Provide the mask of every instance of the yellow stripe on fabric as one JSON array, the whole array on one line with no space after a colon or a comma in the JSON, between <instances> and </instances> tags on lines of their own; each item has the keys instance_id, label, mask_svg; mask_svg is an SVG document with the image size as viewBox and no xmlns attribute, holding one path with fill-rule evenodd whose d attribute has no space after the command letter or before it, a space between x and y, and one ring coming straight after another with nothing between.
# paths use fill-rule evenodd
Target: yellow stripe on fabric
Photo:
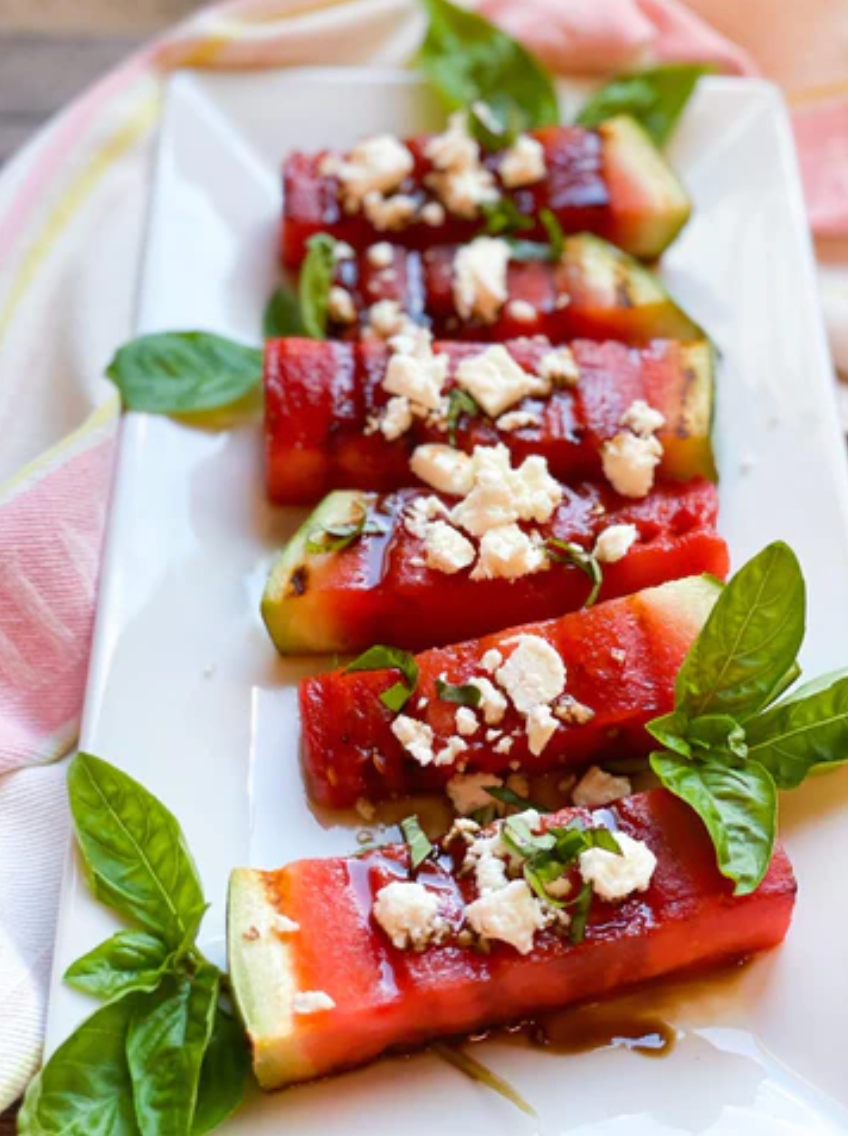
<instances>
[{"instance_id":1,"label":"yellow stripe on fabric","mask_svg":"<svg viewBox=\"0 0 848 1136\"><path fill-rule=\"evenodd\" d=\"M215 59L221 50L229 45L235 36L228 34L220 34L206 37L187 49L185 56L180 55L179 66L186 68L203 68L209 66Z\"/></svg>"},{"instance_id":2,"label":"yellow stripe on fabric","mask_svg":"<svg viewBox=\"0 0 848 1136\"><path fill-rule=\"evenodd\" d=\"M843 80L824 85L805 88L790 92L787 96L788 102L792 105L799 105L804 103L826 101L848 95L848 80Z\"/></svg>"},{"instance_id":3,"label":"yellow stripe on fabric","mask_svg":"<svg viewBox=\"0 0 848 1136\"><path fill-rule=\"evenodd\" d=\"M58 240L72 221L80 208L110 168L133 147L155 122L159 114L161 95L156 91L146 95L122 125L92 157L89 163L76 177L49 214L42 231L28 251L14 279L5 304L0 313L0 344L23 297Z\"/></svg>"},{"instance_id":4,"label":"yellow stripe on fabric","mask_svg":"<svg viewBox=\"0 0 848 1136\"><path fill-rule=\"evenodd\" d=\"M95 433L112 419L119 416L121 409L120 397L117 391L93 411L81 426L61 440L55 445L25 466L4 483L0 485L0 505L15 490L41 473L54 467L63 454L75 447L89 435Z\"/></svg>"}]
</instances>

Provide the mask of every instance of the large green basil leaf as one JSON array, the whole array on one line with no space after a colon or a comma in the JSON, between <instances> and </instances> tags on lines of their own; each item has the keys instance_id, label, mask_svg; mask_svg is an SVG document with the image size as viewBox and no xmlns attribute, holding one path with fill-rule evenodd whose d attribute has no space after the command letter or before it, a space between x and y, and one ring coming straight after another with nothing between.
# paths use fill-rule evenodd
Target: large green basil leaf
<instances>
[{"instance_id":1,"label":"large green basil leaf","mask_svg":"<svg viewBox=\"0 0 848 1136\"><path fill-rule=\"evenodd\" d=\"M263 315L263 334L266 339L293 336L302 336L306 334L298 295L291 288L281 284L274 292L268 302Z\"/></svg>"},{"instance_id":2,"label":"large green basil leaf","mask_svg":"<svg viewBox=\"0 0 848 1136\"><path fill-rule=\"evenodd\" d=\"M836 766L848 762L848 676L841 672L810 684L747 723L748 756L768 769L780 789L791 789L800 784L811 770L824 766Z\"/></svg>"},{"instance_id":3,"label":"large green basil leaf","mask_svg":"<svg viewBox=\"0 0 848 1136\"><path fill-rule=\"evenodd\" d=\"M80 753L72 762L68 776L71 809L88 882L96 898L165 940L174 949L195 933L206 907L198 874L176 818L159 800L126 774L90 754Z\"/></svg>"},{"instance_id":4,"label":"large green basil leaf","mask_svg":"<svg viewBox=\"0 0 848 1136\"><path fill-rule=\"evenodd\" d=\"M207 332L185 331L153 334L138 337L120 348L107 368L107 374L119 389L125 409L153 413L176 414L209 410L231 405L241 399L260 384L262 373L262 351Z\"/></svg>"},{"instance_id":5,"label":"large green basil leaf","mask_svg":"<svg viewBox=\"0 0 848 1136\"><path fill-rule=\"evenodd\" d=\"M250 1057L243 1029L237 1019L219 1005L216 1010L212 1031L201 1070L196 1106L192 1128L192 1136L201 1136L219 1126L240 1104L250 1063Z\"/></svg>"},{"instance_id":6,"label":"large green basil leaf","mask_svg":"<svg viewBox=\"0 0 848 1136\"><path fill-rule=\"evenodd\" d=\"M127 1039L127 1054L136 1112L144 1136L191 1136L203 1060L212 1034L220 985L220 972L209 964L201 964L193 977L186 975L169 976L155 994L149 995L130 1024Z\"/></svg>"},{"instance_id":7,"label":"large green basil leaf","mask_svg":"<svg viewBox=\"0 0 848 1136\"><path fill-rule=\"evenodd\" d=\"M492 108L499 120L518 130L557 124L559 120L558 104L552 79L535 58L513 38L476 13L464 10L446 0L421 0L430 19L427 34L417 57L417 65L424 71L446 105L451 109L460 109L480 100Z\"/></svg>"},{"instance_id":8,"label":"large green basil leaf","mask_svg":"<svg viewBox=\"0 0 848 1136\"><path fill-rule=\"evenodd\" d=\"M805 583L797 558L786 544L775 541L743 566L721 593L707 621L681 667L676 684L676 710L691 719L705 715L726 714L743 723L775 697L794 665L805 630Z\"/></svg>"},{"instance_id":9,"label":"large green basil leaf","mask_svg":"<svg viewBox=\"0 0 848 1136\"><path fill-rule=\"evenodd\" d=\"M757 888L769 866L775 838L777 805L775 785L768 771L754 761L730 767L722 759L691 762L668 753L653 753L650 765L663 784L693 808L705 823L715 848L719 867L722 873L736 883L735 895L746 895Z\"/></svg>"},{"instance_id":10,"label":"large green basil leaf","mask_svg":"<svg viewBox=\"0 0 848 1136\"><path fill-rule=\"evenodd\" d=\"M626 114L636 119L659 146L663 145L670 137L694 90L699 78L710 71L708 67L690 64L672 64L617 76L590 96L577 118L577 124L592 128L617 115Z\"/></svg>"},{"instance_id":11,"label":"large green basil leaf","mask_svg":"<svg viewBox=\"0 0 848 1136\"><path fill-rule=\"evenodd\" d=\"M64 974L65 981L76 989L103 999L111 999L132 991L153 991L161 982L171 954L170 947L161 939L145 932L128 931L118 933L73 963Z\"/></svg>"},{"instance_id":12,"label":"large green basil leaf","mask_svg":"<svg viewBox=\"0 0 848 1136\"><path fill-rule=\"evenodd\" d=\"M126 1054L126 1038L139 996L131 996L100 1009L88 1019L58 1048L42 1070L30 1084L18 1120L18 1133L22 1136L140 1136L133 1106L132 1088Z\"/></svg>"}]
</instances>

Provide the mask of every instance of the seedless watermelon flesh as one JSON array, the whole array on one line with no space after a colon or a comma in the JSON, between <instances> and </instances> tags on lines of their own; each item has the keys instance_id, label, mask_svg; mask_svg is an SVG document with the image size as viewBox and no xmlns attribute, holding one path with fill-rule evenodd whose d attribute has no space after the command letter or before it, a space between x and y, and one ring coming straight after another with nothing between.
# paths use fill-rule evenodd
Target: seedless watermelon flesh
<instances>
[{"instance_id":1,"label":"seedless watermelon flesh","mask_svg":"<svg viewBox=\"0 0 848 1136\"><path fill-rule=\"evenodd\" d=\"M451 932L444 943L418 952L396 948L372 916L374 897L388 882L410 878L406 847L392 846L354 858L298 861L275 872L239 869L232 874L229 901L229 963L235 997L250 1040L255 1074L262 1088L275 1089L368 1062L388 1050L414 1048L436 1039L478 1032L500 1024L518 1022L571 1003L607 997L638 984L695 968L704 969L778 945L787 934L797 889L789 861L779 846L761 886L749 896L733 897L733 884L718 873L713 847L699 819L684 803L661 788L622 800L604 814L603 824L647 844L658 860L648 888L616 904L594 900L584 940L574 946L553 928L537 932L532 951L521 955L508 943L493 941L488 954L456 942L464 905L476 898L472 878L455 878L456 861L446 855L421 867L417 880L438 895L440 913L449 923ZM568 809L550 818L550 824L566 824L576 813Z\"/></svg>"},{"instance_id":2,"label":"seedless watermelon flesh","mask_svg":"<svg viewBox=\"0 0 848 1136\"><path fill-rule=\"evenodd\" d=\"M535 773L564 766L579 766L607 757L641 755L653 745L644 727L649 720L673 709L675 675L717 598L721 585L711 578L698 577L675 581L545 622L526 625L416 656L420 674L416 689L403 714L431 732L434 761L415 756L392 730L397 716L379 697L399 680L396 670L345 673L342 669L304 680L300 686L303 762L308 790L316 802L334 808L352 807L360 798L375 800L442 789L456 773L483 771L505 775L518 767ZM571 716L566 712L541 752L533 754L524 716L508 700L501 720L462 738L455 756L448 761L445 751L457 736L456 705L439 697L436 684L440 677L456 687L481 678L494 680L487 662L495 650L508 660L520 635L542 639L561 660L566 669L565 698L553 709L577 708Z\"/></svg>"}]
</instances>

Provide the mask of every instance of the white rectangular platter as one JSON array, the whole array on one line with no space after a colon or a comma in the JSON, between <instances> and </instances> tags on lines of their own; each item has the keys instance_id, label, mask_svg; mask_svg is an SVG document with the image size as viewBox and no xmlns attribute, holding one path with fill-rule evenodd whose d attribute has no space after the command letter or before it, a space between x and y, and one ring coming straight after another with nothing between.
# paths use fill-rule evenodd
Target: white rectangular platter
<instances>
[{"instance_id":1,"label":"white rectangular platter","mask_svg":"<svg viewBox=\"0 0 848 1136\"><path fill-rule=\"evenodd\" d=\"M223 962L226 885L233 865L273 867L297 858L352 850L354 828L328 825L308 807L300 780L295 681L316 664L278 660L259 620L258 603L269 558L292 530L296 512L271 508L264 499L260 426L255 421L225 432L201 431L163 418L129 415L124 421L81 746L122 766L165 800L183 823L213 906L203 927L202 947ZM679 990L670 1012L681 1036L669 1059L654 1062L616 1048L565 1058L495 1041L476 1047L475 1054L509 1080L538 1112L533 1119L427 1054L389 1060L341 1078L263 1098L257 1092L224 1132L246 1136L284 1132L296 1136L432 1136L432 1132L669 1134L827 1134L848 1132L845 1019L848 1003L846 880L848 876L848 772L818 779L783 802L783 831L801 883L796 917L787 945L728 980ZM804 662L809 675L843 665L848 652L848 487L791 138L779 95L764 83L711 78L701 84L670 154L695 200L696 216L664 261L663 274L676 297L711 331L722 353L716 437L721 479L721 524L736 566L774 537L788 540L800 555L811 592ZM348 145L364 134L387 130L406 135L441 122L420 81L406 73L322 69L243 76L178 75L171 81L158 161L138 321L138 332L200 328L258 343L262 308L275 283L281 159L289 149ZM90 899L72 856L65 883L47 1044L56 1045L92 1006L62 985L59 977L69 962L114 930L110 916Z\"/></svg>"}]
</instances>

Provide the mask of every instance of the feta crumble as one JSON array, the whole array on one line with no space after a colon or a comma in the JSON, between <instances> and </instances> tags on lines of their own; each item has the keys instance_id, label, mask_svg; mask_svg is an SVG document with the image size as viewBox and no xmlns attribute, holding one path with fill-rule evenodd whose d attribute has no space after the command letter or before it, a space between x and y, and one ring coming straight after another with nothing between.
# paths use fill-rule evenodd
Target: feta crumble
<instances>
[{"instance_id":1,"label":"feta crumble","mask_svg":"<svg viewBox=\"0 0 848 1136\"><path fill-rule=\"evenodd\" d=\"M502 344L496 344L468 358L463 359L456 370L456 381L458 386L467 391L490 417L496 418L530 394L534 387L533 377L521 367Z\"/></svg>"},{"instance_id":2,"label":"feta crumble","mask_svg":"<svg viewBox=\"0 0 848 1136\"><path fill-rule=\"evenodd\" d=\"M414 335L417 327L404 311L398 301L390 299L383 299L370 306L368 313L368 330L378 337L387 340L399 335Z\"/></svg>"},{"instance_id":3,"label":"feta crumble","mask_svg":"<svg viewBox=\"0 0 848 1136\"><path fill-rule=\"evenodd\" d=\"M362 208L367 218L378 231L395 231L405 228L414 219L417 209L417 202L412 196L397 194L387 197L375 192L368 192L362 200Z\"/></svg>"},{"instance_id":4,"label":"feta crumble","mask_svg":"<svg viewBox=\"0 0 848 1136\"><path fill-rule=\"evenodd\" d=\"M532 951L535 933L546 925L547 921L543 909L524 880L514 880L505 886L482 895L465 909L465 918L470 927L479 935L486 939L507 942L523 955Z\"/></svg>"},{"instance_id":5,"label":"feta crumble","mask_svg":"<svg viewBox=\"0 0 848 1136\"><path fill-rule=\"evenodd\" d=\"M412 354L395 352L389 359L382 386L389 393L406 397L410 402L428 410L438 410L441 402L441 390L447 376L448 360L446 355L429 352Z\"/></svg>"},{"instance_id":6,"label":"feta crumble","mask_svg":"<svg viewBox=\"0 0 848 1136\"><path fill-rule=\"evenodd\" d=\"M655 470L661 459L663 452L662 444L655 436L640 437L632 433L620 432L602 446L601 455L604 474L615 490L623 496L631 498L643 498L649 493L654 483Z\"/></svg>"},{"instance_id":7,"label":"feta crumble","mask_svg":"<svg viewBox=\"0 0 848 1136\"><path fill-rule=\"evenodd\" d=\"M526 715L535 707L550 703L564 692L566 681L566 670L561 657L547 641L536 635L521 634L512 641L517 644L508 659L496 672L497 681L507 693L518 711Z\"/></svg>"},{"instance_id":8,"label":"feta crumble","mask_svg":"<svg viewBox=\"0 0 848 1136\"><path fill-rule=\"evenodd\" d=\"M457 733L462 736L471 736L479 730L480 723L473 709L466 706L460 706L456 713L455 720Z\"/></svg>"},{"instance_id":9,"label":"feta crumble","mask_svg":"<svg viewBox=\"0 0 848 1136\"><path fill-rule=\"evenodd\" d=\"M425 766L432 764L434 760L433 746L434 736L432 728L426 723L403 714L394 718L391 724L391 731L404 748L420 765Z\"/></svg>"},{"instance_id":10,"label":"feta crumble","mask_svg":"<svg viewBox=\"0 0 848 1136\"><path fill-rule=\"evenodd\" d=\"M639 399L632 402L620 419L620 425L628 428L641 437L647 437L655 433L665 425L666 420L663 414L652 407L644 400Z\"/></svg>"},{"instance_id":11,"label":"feta crumble","mask_svg":"<svg viewBox=\"0 0 848 1136\"><path fill-rule=\"evenodd\" d=\"M499 787L503 785L502 779L494 774L482 772L463 775L458 774L451 778L446 787L447 793L456 811L462 815L467 816L479 809L485 808L494 804L494 800L486 791L486 787Z\"/></svg>"},{"instance_id":12,"label":"feta crumble","mask_svg":"<svg viewBox=\"0 0 848 1136\"><path fill-rule=\"evenodd\" d=\"M553 735L559 727L559 723L553 715L548 705L535 705L526 714L526 729L530 753L535 756L539 756L543 751Z\"/></svg>"},{"instance_id":13,"label":"feta crumble","mask_svg":"<svg viewBox=\"0 0 848 1136\"><path fill-rule=\"evenodd\" d=\"M472 484L466 492L465 498L452 510L452 521L474 536L481 536L489 529L520 520L543 523L549 520L562 498L562 486L549 476L546 459L532 454L516 469L511 468L509 451L504 445L475 448L469 473Z\"/></svg>"},{"instance_id":14,"label":"feta crumble","mask_svg":"<svg viewBox=\"0 0 848 1136\"><path fill-rule=\"evenodd\" d=\"M434 190L448 209L456 215L470 219L476 217L482 204L496 200L500 196L493 175L481 162L479 145L469 132L465 113L460 111L450 115L447 131L431 138L425 148L424 155L432 164L435 170L424 179Z\"/></svg>"},{"instance_id":15,"label":"feta crumble","mask_svg":"<svg viewBox=\"0 0 848 1136\"><path fill-rule=\"evenodd\" d=\"M498 429L505 432L511 432L530 427L537 427L541 425L541 420L539 415L531 411L510 411L498 417L495 424Z\"/></svg>"},{"instance_id":16,"label":"feta crumble","mask_svg":"<svg viewBox=\"0 0 848 1136\"><path fill-rule=\"evenodd\" d=\"M638 537L638 531L635 525L631 524L610 525L598 535L594 547L593 554L600 563L616 563L625 557Z\"/></svg>"},{"instance_id":17,"label":"feta crumble","mask_svg":"<svg viewBox=\"0 0 848 1136\"><path fill-rule=\"evenodd\" d=\"M390 398L379 421L379 429L387 441L393 441L402 436L411 427L413 420L413 414L409 400L403 396L395 396Z\"/></svg>"},{"instance_id":18,"label":"feta crumble","mask_svg":"<svg viewBox=\"0 0 848 1136\"><path fill-rule=\"evenodd\" d=\"M436 443L417 446L410 461L411 471L423 481L438 491L454 496L466 496L473 485L474 471L472 458L450 446Z\"/></svg>"},{"instance_id":19,"label":"feta crumble","mask_svg":"<svg viewBox=\"0 0 848 1136\"><path fill-rule=\"evenodd\" d=\"M520 299L516 299L509 302L506 309L506 314L515 321L521 323L532 323L537 317L537 310L530 302Z\"/></svg>"},{"instance_id":20,"label":"feta crumble","mask_svg":"<svg viewBox=\"0 0 848 1136\"><path fill-rule=\"evenodd\" d=\"M426 203L422 208L420 213L421 219L425 224L435 227L443 224L446 217L446 213L444 207L438 202L432 201Z\"/></svg>"},{"instance_id":21,"label":"feta crumble","mask_svg":"<svg viewBox=\"0 0 848 1136\"><path fill-rule=\"evenodd\" d=\"M565 346L545 353L539 362L538 371L539 375L553 384L572 388L578 384L580 377L580 371L573 353L569 347Z\"/></svg>"},{"instance_id":22,"label":"feta crumble","mask_svg":"<svg viewBox=\"0 0 848 1136\"><path fill-rule=\"evenodd\" d=\"M486 651L481 659L481 666L490 673L494 673L503 662L503 655L498 649L493 648Z\"/></svg>"},{"instance_id":23,"label":"feta crumble","mask_svg":"<svg viewBox=\"0 0 848 1136\"><path fill-rule=\"evenodd\" d=\"M310 1014L333 1009L336 1005L335 1001L324 991L304 991L294 994L292 1001L292 1011L297 1014Z\"/></svg>"},{"instance_id":24,"label":"feta crumble","mask_svg":"<svg viewBox=\"0 0 848 1136\"><path fill-rule=\"evenodd\" d=\"M544 178L547 171L543 146L538 140L526 134L521 134L503 154L498 170L501 181L508 188L515 188L536 183Z\"/></svg>"},{"instance_id":25,"label":"feta crumble","mask_svg":"<svg viewBox=\"0 0 848 1136\"><path fill-rule=\"evenodd\" d=\"M337 167L336 175L341 183L345 207L350 211L355 211L369 193L383 194L397 188L414 168L412 153L393 135L383 134L364 140L355 146Z\"/></svg>"},{"instance_id":26,"label":"feta crumble","mask_svg":"<svg viewBox=\"0 0 848 1136\"><path fill-rule=\"evenodd\" d=\"M350 293L344 288L338 285L334 285L329 289L328 298L328 314L334 322L348 324L356 321L356 309Z\"/></svg>"},{"instance_id":27,"label":"feta crumble","mask_svg":"<svg viewBox=\"0 0 848 1136\"><path fill-rule=\"evenodd\" d=\"M510 245L503 239L483 236L475 239L460 248L454 260L453 295L456 309L461 318L467 320L474 317L485 323L493 323L507 299L507 268L510 257Z\"/></svg>"},{"instance_id":28,"label":"feta crumble","mask_svg":"<svg viewBox=\"0 0 848 1136\"><path fill-rule=\"evenodd\" d=\"M380 241L370 246L367 250L366 255L369 265L378 269L382 269L391 267L394 261L394 254L392 245L387 241Z\"/></svg>"},{"instance_id":29,"label":"feta crumble","mask_svg":"<svg viewBox=\"0 0 848 1136\"><path fill-rule=\"evenodd\" d=\"M418 882L394 881L380 889L375 898L372 910L375 919L397 949L423 948L435 937L441 934L445 928L445 921L440 918L438 896Z\"/></svg>"},{"instance_id":30,"label":"feta crumble","mask_svg":"<svg viewBox=\"0 0 848 1136\"><path fill-rule=\"evenodd\" d=\"M515 522L487 530L481 537L479 549L479 559L470 576L473 580L498 578L512 580L550 568L550 561L545 551L544 545L537 534L528 535Z\"/></svg>"},{"instance_id":31,"label":"feta crumble","mask_svg":"<svg viewBox=\"0 0 848 1136\"><path fill-rule=\"evenodd\" d=\"M596 766L592 766L582 777L572 792L573 803L581 807L600 808L629 795L633 790L629 778L612 776Z\"/></svg>"},{"instance_id":32,"label":"feta crumble","mask_svg":"<svg viewBox=\"0 0 848 1136\"><path fill-rule=\"evenodd\" d=\"M581 854L579 860L580 872L584 882L591 884L594 891L600 898L611 902L624 899L634 892L644 892L649 886L657 863L655 855L644 842L634 839L625 833L615 832L615 838L621 851L621 855L599 848L588 849Z\"/></svg>"},{"instance_id":33,"label":"feta crumble","mask_svg":"<svg viewBox=\"0 0 848 1136\"><path fill-rule=\"evenodd\" d=\"M453 574L472 564L476 556L476 551L473 544L455 528L443 521L435 521L428 525L425 536L425 559L427 566L448 574Z\"/></svg>"},{"instance_id":34,"label":"feta crumble","mask_svg":"<svg viewBox=\"0 0 848 1136\"><path fill-rule=\"evenodd\" d=\"M469 684L475 687L480 691L481 697L478 708L488 726L497 726L502 721L507 709L507 701L505 697L494 685L490 680L484 677L476 677L469 680ZM498 655L498 652L491 652Z\"/></svg>"},{"instance_id":35,"label":"feta crumble","mask_svg":"<svg viewBox=\"0 0 848 1136\"><path fill-rule=\"evenodd\" d=\"M415 497L404 514L404 526L412 535L425 540L430 521L447 518L449 514L447 506L436 496Z\"/></svg>"}]
</instances>

